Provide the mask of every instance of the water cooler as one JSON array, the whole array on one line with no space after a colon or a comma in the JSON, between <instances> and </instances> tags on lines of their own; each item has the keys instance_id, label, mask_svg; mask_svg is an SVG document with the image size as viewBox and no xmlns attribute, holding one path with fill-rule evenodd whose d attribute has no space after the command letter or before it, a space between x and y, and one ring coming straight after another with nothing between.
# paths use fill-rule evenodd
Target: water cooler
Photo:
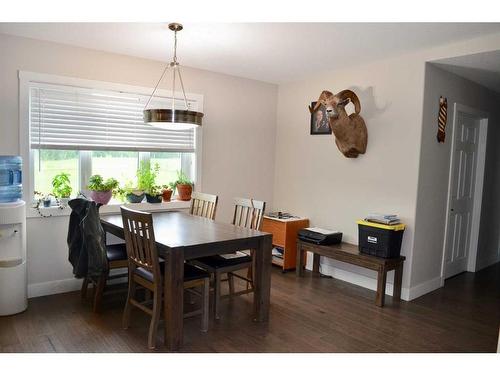
<instances>
[{"instance_id":1,"label":"water cooler","mask_svg":"<svg viewBox=\"0 0 500 375\"><path fill-rule=\"evenodd\" d=\"M17 156L0 156L0 316L15 314L27 309L27 280L26 257L26 211L25 202L20 200L22 193L21 158Z\"/></svg>"}]
</instances>

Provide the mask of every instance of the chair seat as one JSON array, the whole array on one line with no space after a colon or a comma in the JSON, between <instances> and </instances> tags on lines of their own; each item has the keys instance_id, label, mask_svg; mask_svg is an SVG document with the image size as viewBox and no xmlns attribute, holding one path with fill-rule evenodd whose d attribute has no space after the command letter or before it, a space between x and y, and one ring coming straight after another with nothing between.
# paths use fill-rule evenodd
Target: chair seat
<instances>
[{"instance_id":1,"label":"chair seat","mask_svg":"<svg viewBox=\"0 0 500 375\"><path fill-rule=\"evenodd\" d=\"M122 244L106 245L106 254L108 261L112 261L127 260L127 255L126 246L124 243Z\"/></svg>"},{"instance_id":2,"label":"chair seat","mask_svg":"<svg viewBox=\"0 0 500 375\"><path fill-rule=\"evenodd\" d=\"M234 266L236 265L250 263L252 262L252 257L247 255L242 252L237 252L240 256L228 258L218 255L194 259L192 262L204 268L213 269L217 269Z\"/></svg>"},{"instance_id":3,"label":"chair seat","mask_svg":"<svg viewBox=\"0 0 500 375\"><path fill-rule=\"evenodd\" d=\"M210 274L195 266L188 264L184 264L184 282L190 281L197 280L205 278L209 278ZM142 267L136 268L134 273L139 276L149 281L149 282L153 282L153 273ZM164 272L164 268L165 262L160 262L160 270L163 276Z\"/></svg>"}]
</instances>

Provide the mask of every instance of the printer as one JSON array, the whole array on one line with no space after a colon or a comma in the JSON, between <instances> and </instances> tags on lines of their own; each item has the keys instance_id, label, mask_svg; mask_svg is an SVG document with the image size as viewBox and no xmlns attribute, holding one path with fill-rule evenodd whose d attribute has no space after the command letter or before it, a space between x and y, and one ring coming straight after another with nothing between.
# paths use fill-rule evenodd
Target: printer
<instances>
[{"instance_id":1,"label":"printer","mask_svg":"<svg viewBox=\"0 0 500 375\"><path fill-rule=\"evenodd\" d=\"M342 241L342 232L329 230L315 227L311 227L298 230L298 239L306 242L313 243L319 245L328 245L337 244Z\"/></svg>"}]
</instances>

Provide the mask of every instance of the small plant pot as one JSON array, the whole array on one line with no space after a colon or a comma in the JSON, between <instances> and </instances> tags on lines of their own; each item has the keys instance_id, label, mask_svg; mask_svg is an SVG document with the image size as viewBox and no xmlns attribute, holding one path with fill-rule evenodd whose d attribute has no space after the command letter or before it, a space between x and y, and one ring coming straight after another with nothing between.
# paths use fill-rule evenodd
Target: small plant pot
<instances>
[{"instance_id":1,"label":"small plant pot","mask_svg":"<svg viewBox=\"0 0 500 375\"><path fill-rule=\"evenodd\" d=\"M71 198L68 197L64 198L58 198L60 207L64 207L63 208L68 206L68 203L70 199Z\"/></svg>"},{"instance_id":2,"label":"small plant pot","mask_svg":"<svg viewBox=\"0 0 500 375\"><path fill-rule=\"evenodd\" d=\"M177 184L177 190L179 198L179 200L183 201L187 201L191 200L192 189L192 185L188 184Z\"/></svg>"},{"instance_id":3,"label":"small plant pot","mask_svg":"<svg viewBox=\"0 0 500 375\"><path fill-rule=\"evenodd\" d=\"M144 193L138 194L134 193L130 193L126 195L126 198L127 202L132 203L139 203L143 201L145 196L145 194Z\"/></svg>"},{"instance_id":4,"label":"small plant pot","mask_svg":"<svg viewBox=\"0 0 500 375\"><path fill-rule=\"evenodd\" d=\"M97 203L100 204L104 205L108 204L112 197L112 191L110 190L108 191L91 191L90 194L91 199Z\"/></svg>"},{"instance_id":5,"label":"small plant pot","mask_svg":"<svg viewBox=\"0 0 500 375\"><path fill-rule=\"evenodd\" d=\"M43 204L43 207L47 208L51 206L51 199L44 199L42 200Z\"/></svg>"},{"instance_id":6,"label":"small plant pot","mask_svg":"<svg viewBox=\"0 0 500 375\"><path fill-rule=\"evenodd\" d=\"M148 203L161 203L162 201L162 197L161 195L155 196L151 196L153 195L146 194L146 199Z\"/></svg>"},{"instance_id":7,"label":"small plant pot","mask_svg":"<svg viewBox=\"0 0 500 375\"><path fill-rule=\"evenodd\" d=\"M164 189L162 192L162 197L164 202L169 202L171 201L172 193L173 195L173 190L169 189Z\"/></svg>"}]
</instances>

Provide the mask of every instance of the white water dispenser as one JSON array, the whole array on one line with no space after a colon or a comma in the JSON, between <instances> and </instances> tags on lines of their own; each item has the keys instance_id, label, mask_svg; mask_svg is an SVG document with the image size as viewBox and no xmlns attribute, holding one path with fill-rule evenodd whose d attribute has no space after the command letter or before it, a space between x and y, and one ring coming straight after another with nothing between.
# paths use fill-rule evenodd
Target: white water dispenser
<instances>
[{"instance_id":1,"label":"white water dispenser","mask_svg":"<svg viewBox=\"0 0 500 375\"><path fill-rule=\"evenodd\" d=\"M27 306L27 281L26 258L26 223L25 202L20 201L9 203L0 203L0 316L15 314L26 310Z\"/></svg>"}]
</instances>

